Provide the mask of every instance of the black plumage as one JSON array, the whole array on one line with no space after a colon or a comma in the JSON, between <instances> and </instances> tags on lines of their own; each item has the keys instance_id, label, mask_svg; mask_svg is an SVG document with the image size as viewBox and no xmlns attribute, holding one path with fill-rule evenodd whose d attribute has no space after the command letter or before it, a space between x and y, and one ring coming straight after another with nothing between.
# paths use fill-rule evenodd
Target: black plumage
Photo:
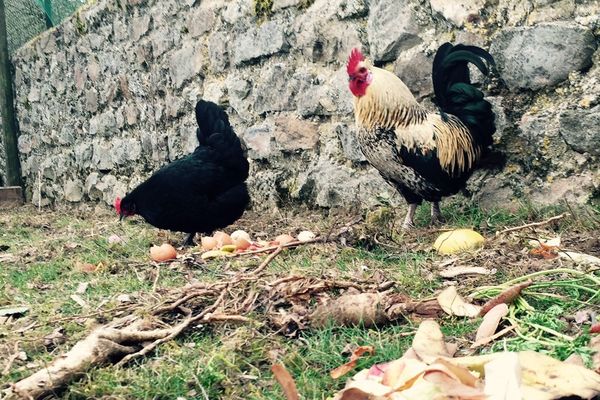
<instances>
[{"instance_id":1,"label":"black plumage","mask_svg":"<svg viewBox=\"0 0 600 400\"><path fill-rule=\"evenodd\" d=\"M197 134L199 144L193 153L183 157L161 168L122 199L117 199L115 206L121 217L137 214L141 216L149 223L157 228L190 233L185 244L192 244L195 233L211 233L215 230L226 227L240 218L249 204L250 200L245 181L248 176L249 165L242 144L230 125L227 115L220 107L213 103L201 100L196 105L195 112L198 125Z\"/></svg>"}]
</instances>

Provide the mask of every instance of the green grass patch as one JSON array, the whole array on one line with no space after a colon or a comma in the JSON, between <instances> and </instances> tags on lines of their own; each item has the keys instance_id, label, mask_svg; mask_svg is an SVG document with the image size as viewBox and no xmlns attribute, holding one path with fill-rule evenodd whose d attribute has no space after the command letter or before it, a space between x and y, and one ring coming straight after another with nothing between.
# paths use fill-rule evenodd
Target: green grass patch
<instances>
[{"instance_id":1,"label":"green grass patch","mask_svg":"<svg viewBox=\"0 0 600 400\"><path fill-rule=\"evenodd\" d=\"M255 268L265 256L191 263L183 259L159 268L149 260L149 246L167 241L179 244L184 235L159 231L134 218L120 224L113 213L42 210L26 207L0 217L0 257L5 257L0 270L0 307L24 305L30 310L22 317L0 327L0 358L4 360L18 340L29 361L17 361L0 382L4 386L26 376L69 349L95 326L128 313L144 314L166 291L177 290L193 280L215 282L230 279L235 272ZM356 370L400 357L410 345L419 321L401 320L379 328L329 326L304 332L296 339L274 333L267 324L259 327L228 324L195 328L174 340L159 346L155 352L124 367L96 367L56 396L65 399L114 398L159 399L284 399L281 390L272 378L270 368L274 359L286 364L305 399L324 399L344 386L346 377L333 381L328 372L348 360L349 352L358 345L374 345L376 354L359 360ZM475 205L458 201L445 204L442 211L450 227L474 227L490 239L481 253L459 256L459 264L484 266L498 269L494 275L457 278L459 293L466 295L482 287L479 297L482 301L502 291L506 281L537 272L535 284L526 289L508 318L521 326L519 331L483 348L481 352L533 349L563 359L576 352L587 362L591 361L587 328L565 318L580 310L599 308L599 272L580 268L579 274L557 269L556 262L534 259L526 251L528 238L561 234L570 249L595 254L594 243L582 247L586 238L598 237L600 208L570 210L555 207L540 209L526 205L514 212L482 210ZM389 208L372 215L349 236L349 245L308 245L284 251L267 268L273 278L292 274L350 281L395 281L394 290L419 300L434 297L445 283L438 275L439 264L451 257L441 257L430 249L439 231L427 227L430 207L424 204L417 210L416 223L421 228L414 233L391 232L403 215ZM468 348L481 320L449 317L439 321L447 340ZM504 240L491 240L497 230L542 220L568 210L572 216L536 230L520 232ZM290 216L288 224L326 233L334 222L326 218L303 216L300 223ZM250 231L273 237L285 230L279 222L253 227L240 225ZM64 343L48 346L43 338L61 326L65 335ZM70 298L82 282L90 286L79 295L90 307L84 308ZM125 242L111 245L107 237L118 234ZM118 295L129 294L131 303L121 303ZM84 263L98 267L93 271L81 270ZM264 316L257 312L251 316L260 321ZM239 223L248 223L259 216L252 216ZM20 334L16 330L35 324Z\"/></svg>"}]
</instances>

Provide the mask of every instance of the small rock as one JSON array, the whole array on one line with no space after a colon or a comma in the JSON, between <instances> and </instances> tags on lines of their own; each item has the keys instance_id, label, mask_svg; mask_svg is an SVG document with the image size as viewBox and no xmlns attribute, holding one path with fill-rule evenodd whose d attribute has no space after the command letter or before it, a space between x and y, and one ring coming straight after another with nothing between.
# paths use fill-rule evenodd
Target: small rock
<instances>
[{"instance_id":1,"label":"small rock","mask_svg":"<svg viewBox=\"0 0 600 400\"><path fill-rule=\"evenodd\" d=\"M249 30L238 35L233 44L233 62L237 65L257 59L261 57L268 56L286 50L289 46L286 36L286 28L285 23L281 20L271 20L257 27L251 27Z\"/></svg>"},{"instance_id":2,"label":"small rock","mask_svg":"<svg viewBox=\"0 0 600 400\"><path fill-rule=\"evenodd\" d=\"M248 156L252 159L265 159L272 155L274 150L274 135L273 126L265 122L264 124L256 125L247 129L244 133L242 137L248 148Z\"/></svg>"},{"instance_id":3,"label":"small rock","mask_svg":"<svg viewBox=\"0 0 600 400\"><path fill-rule=\"evenodd\" d=\"M464 0L458 1L436 0L430 0L432 10L442 15L446 20L450 21L459 27L464 25L467 20L475 16L479 16L481 11L485 6L486 0Z\"/></svg>"},{"instance_id":4,"label":"small rock","mask_svg":"<svg viewBox=\"0 0 600 400\"><path fill-rule=\"evenodd\" d=\"M566 79L570 72L584 69L590 66L592 62L591 58L596 48L594 36L590 30L571 23L556 22L529 27L506 28L493 38L490 52L495 58L501 77L511 89L526 88L534 90L554 85Z\"/></svg>"},{"instance_id":5,"label":"small rock","mask_svg":"<svg viewBox=\"0 0 600 400\"><path fill-rule=\"evenodd\" d=\"M422 42L420 36L421 28L417 21L417 17L412 3L393 0L372 0L370 4L370 11L367 26L367 32L371 55L375 61L393 61L401 51L408 49Z\"/></svg>"},{"instance_id":6,"label":"small rock","mask_svg":"<svg viewBox=\"0 0 600 400\"><path fill-rule=\"evenodd\" d=\"M176 88L181 87L184 82L199 74L202 69L205 65L200 46L188 45L184 45L184 47L173 54L170 60L170 72L171 80Z\"/></svg>"},{"instance_id":7,"label":"small rock","mask_svg":"<svg viewBox=\"0 0 600 400\"><path fill-rule=\"evenodd\" d=\"M289 151L300 150L309 150L314 148L319 141L318 128L316 124L306 120L301 120L293 117L279 116L274 119L275 127L275 132L274 137L276 142L281 149Z\"/></svg>"},{"instance_id":8,"label":"small rock","mask_svg":"<svg viewBox=\"0 0 600 400\"><path fill-rule=\"evenodd\" d=\"M581 153L588 153L593 155L600 156L600 136L599 132L600 126L600 106L595 107L587 110L580 109L574 110L566 110L561 113L559 117L559 127L561 135L569 146L574 150Z\"/></svg>"}]
</instances>

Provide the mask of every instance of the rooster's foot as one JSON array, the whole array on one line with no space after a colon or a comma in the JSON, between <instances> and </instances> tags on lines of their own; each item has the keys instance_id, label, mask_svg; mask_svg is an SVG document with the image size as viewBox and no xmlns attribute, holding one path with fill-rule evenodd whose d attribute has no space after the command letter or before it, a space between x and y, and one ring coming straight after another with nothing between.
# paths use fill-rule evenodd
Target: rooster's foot
<instances>
[{"instance_id":1,"label":"rooster's foot","mask_svg":"<svg viewBox=\"0 0 600 400\"><path fill-rule=\"evenodd\" d=\"M183 247L190 246L195 246L194 238L196 234L197 233L193 232L188 235L182 245Z\"/></svg>"},{"instance_id":2,"label":"rooster's foot","mask_svg":"<svg viewBox=\"0 0 600 400\"><path fill-rule=\"evenodd\" d=\"M406 231L415 228L414 221L414 217L417 206L417 204L409 204L409 207L403 223L402 225L402 229Z\"/></svg>"},{"instance_id":3,"label":"rooster's foot","mask_svg":"<svg viewBox=\"0 0 600 400\"><path fill-rule=\"evenodd\" d=\"M439 202L433 202L431 206L431 224L434 225L441 225L445 223L446 221L442 214L440 209Z\"/></svg>"}]
</instances>

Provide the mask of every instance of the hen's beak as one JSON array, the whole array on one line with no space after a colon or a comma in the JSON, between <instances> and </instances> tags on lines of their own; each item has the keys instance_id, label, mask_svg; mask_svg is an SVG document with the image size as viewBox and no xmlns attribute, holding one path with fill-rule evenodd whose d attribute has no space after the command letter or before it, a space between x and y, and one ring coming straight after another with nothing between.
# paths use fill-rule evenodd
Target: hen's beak
<instances>
[{"instance_id":1,"label":"hen's beak","mask_svg":"<svg viewBox=\"0 0 600 400\"><path fill-rule=\"evenodd\" d=\"M122 221L124 218L125 217L124 214L121 213L119 217L119 221Z\"/></svg>"}]
</instances>

